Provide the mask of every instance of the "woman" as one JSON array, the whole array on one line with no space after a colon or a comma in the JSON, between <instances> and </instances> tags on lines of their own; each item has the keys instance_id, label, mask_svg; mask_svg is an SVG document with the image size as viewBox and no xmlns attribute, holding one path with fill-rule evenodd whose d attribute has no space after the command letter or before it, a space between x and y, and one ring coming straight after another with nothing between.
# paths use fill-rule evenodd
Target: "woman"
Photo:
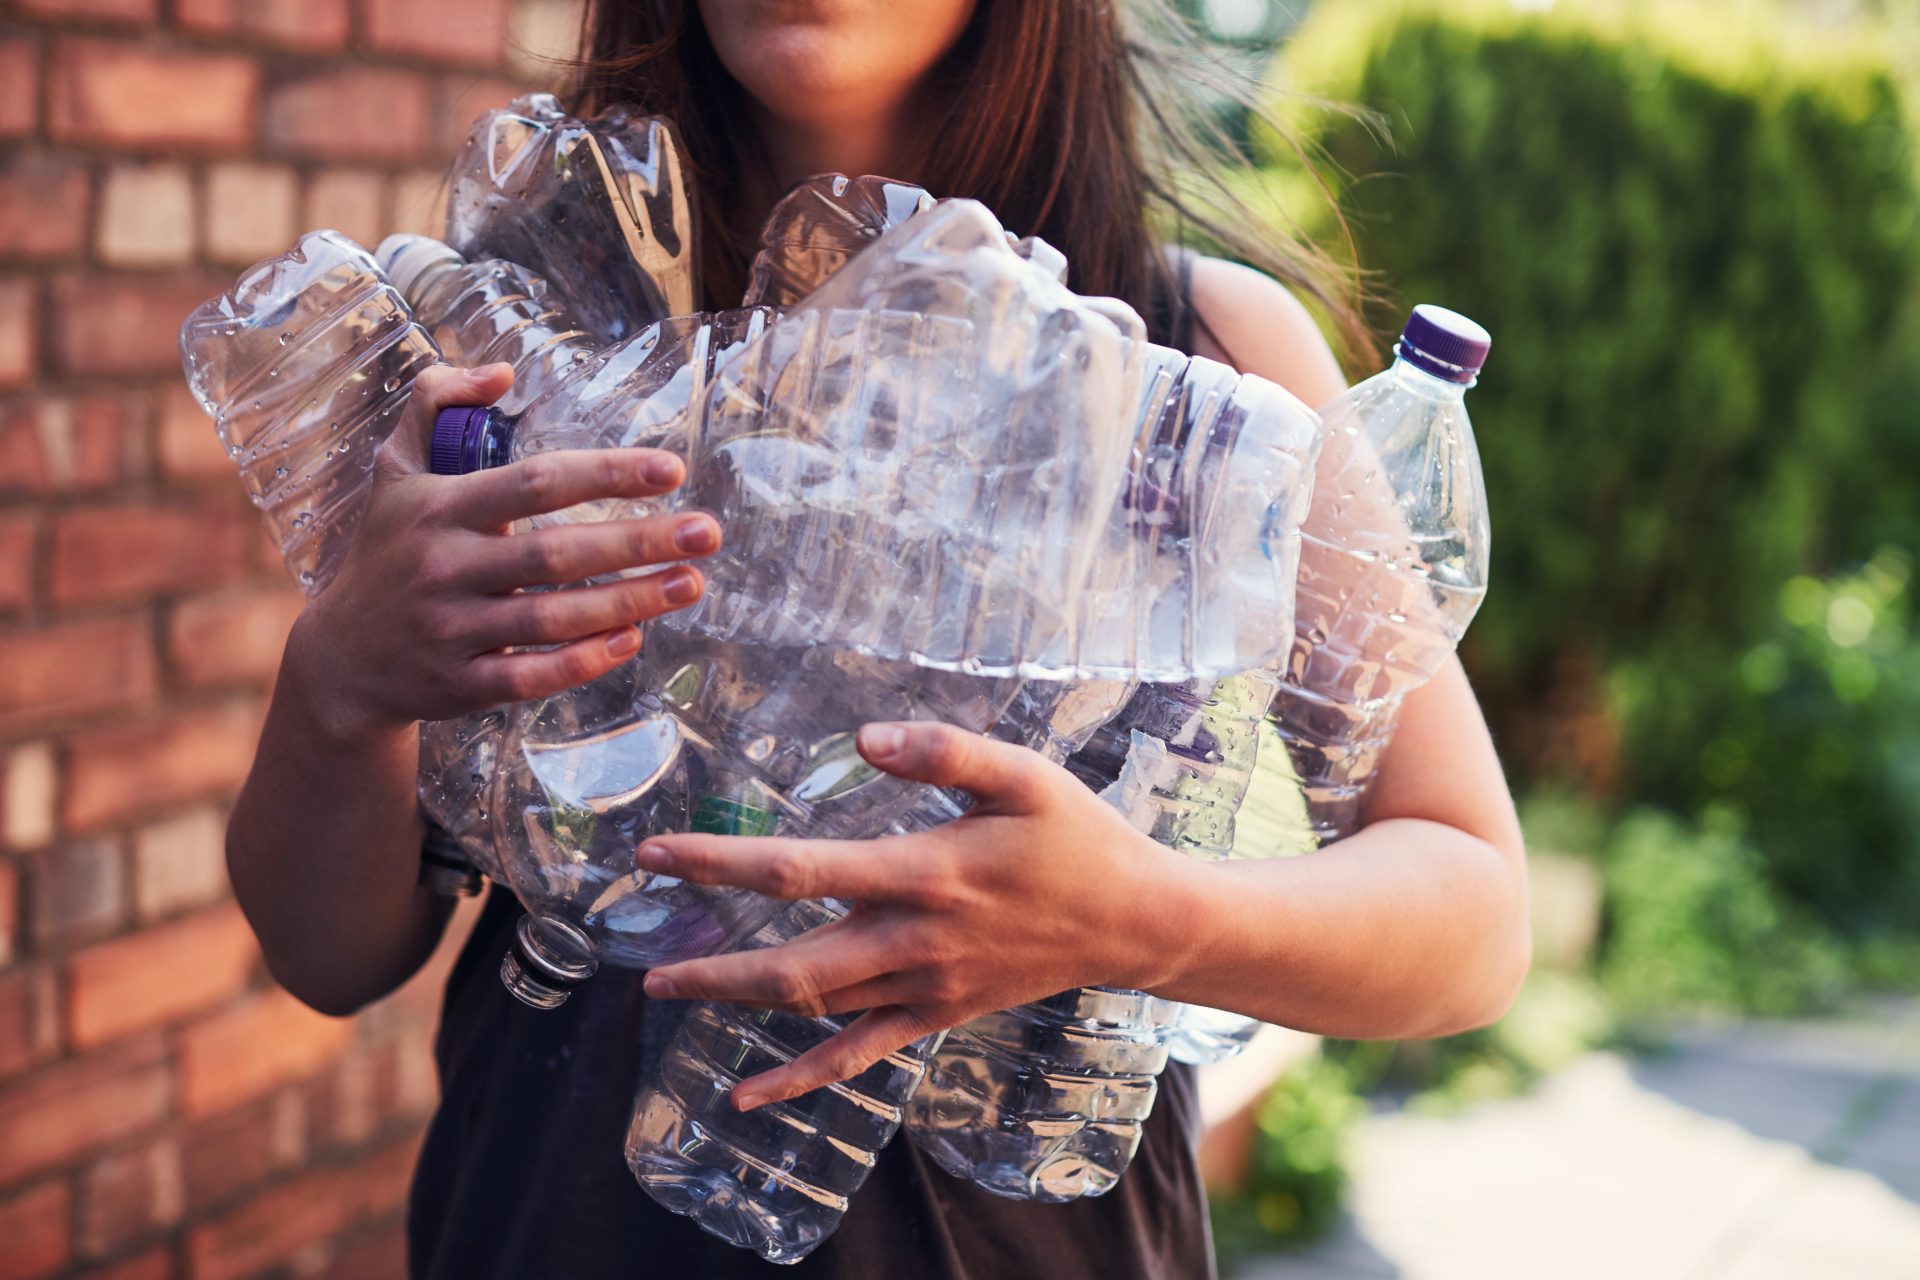
<instances>
[{"instance_id":1,"label":"woman","mask_svg":"<svg viewBox=\"0 0 1920 1280\"><path fill-rule=\"evenodd\" d=\"M950 828L908 839L849 844L682 836L652 839L636 855L645 867L785 895L859 898L849 924L782 949L668 965L639 983L600 980L553 1013L520 1008L490 974L519 908L497 889L449 984L439 1045L444 1097L423 1151L411 1209L411 1266L417 1278L759 1275L765 1265L653 1206L625 1173L618 1147L636 1074L672 1028L679 998L717 998L815 1011L873 1010L831 1043L735 1092L743 1108L840 1078L926 1031L1082 984L1136 987L1334 1036L1407 1037L1456 1033L1500 1016L1528 965L1521 839L1485 726L1457 662L1408 702L1361 832L1310 859L1199 865L1139 837L1068 775L1028 752L929 724L869 726L860 749L884 771L972 791L978 807ZM586 20L585 105L625 100L679 122L705 197L703 276L715 304L739 296L750 234L779 190L813 172L882 173L984 200L1011 226L1065 250L1078 291L1124 297L1148 317L1155 337L1275 380L1316 405L1343 389L1336 362L1293 291L1250 269L1162 250L1148 230L1149 214L1262 262L1334 316L1343 312L1300 250L1275 252L1184 207L1169 177L1177 160L1202 163L1150 79L1160 62L1124 38L1109 0L603 0ZM644 450L554 455L463 478L423 475L421 440L439 407L495 400L509 373L435 369L420 378L406 425L382 452L363 530L341 573L295 625L256 762L229 828L231 878L278 980L315 1008L343 1015L387 993L417 968L443 932L448 908L415 885L422 828L413 797L418 721L553 692L597 677L638 650L638 623L698 599L703 576L688 564L571 593L516 594L516 588L701 558L724 536L709 516L684 515L502 535L510 521L593 498L657 494L680 482L679 462ZM797 1269L831 1277L1192 1276L1211 1269L1203 1200L1194 1167L1191 1079L1173 1070L1132 1170L1109 1197L1053 1207L998 1200L931 1168L906 1141L891 1145L836 1236Z\"/></svg>"}]
</instances>

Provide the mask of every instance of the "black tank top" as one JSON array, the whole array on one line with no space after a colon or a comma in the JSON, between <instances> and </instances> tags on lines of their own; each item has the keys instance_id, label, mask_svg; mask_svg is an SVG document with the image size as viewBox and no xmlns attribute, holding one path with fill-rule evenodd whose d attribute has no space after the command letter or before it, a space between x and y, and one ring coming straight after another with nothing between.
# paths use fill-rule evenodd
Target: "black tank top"
<instances>
[{"instance_id":1,"label":"black tank top","mask_svg":"<svg viewBox=\"0 0 1920 1280\"><path fill-rule=\"evenodd\" d=\"M1206 1202L1194 1150L1200 1128L1191 1070L1170 1064L1132 1166L1107 1196L1049 1206L999 1198L938 1168L903 1134L886 1147L836 1233L807 1258L783 1272L654 1204L624 1165L623 1144L632 1100L644 1073L658 1061L686 1006L647 999L634 973L605 969L556 1011L535 1011L508 994L497 970L522 909L508 891L495 887L448 981L435 1051L442 1092L415 1170L408 1215L409 1270L413 1280L768 1280L777 1274L837 1280L1186 1280L1214 1275ZM1177 257L1175 289L1147 317L1154 340L1191 351L1192 311L1186 304L1190 254Z\"/></svg>"}]
</instances>

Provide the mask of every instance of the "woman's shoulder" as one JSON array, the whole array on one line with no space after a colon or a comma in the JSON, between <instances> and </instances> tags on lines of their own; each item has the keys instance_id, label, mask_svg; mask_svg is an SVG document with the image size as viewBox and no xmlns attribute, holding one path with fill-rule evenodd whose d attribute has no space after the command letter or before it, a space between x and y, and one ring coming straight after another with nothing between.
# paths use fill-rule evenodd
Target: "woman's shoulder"
<instances>
[{"instance_id":1,"label":"woman's shoulder","mask_svg":"<svg viewBox=\"0 0 1920 1280\"><path fill-rule=\"evenodd\" d=\"M1186 250L1169 249L1188 284L1188 298L1195 316L1193 354L1217 360L1281 385L1309 405L1325 404L1347 386L1335 356L1308 308L1282 283L1250 267Z\"/></svg>"}]
</instances>

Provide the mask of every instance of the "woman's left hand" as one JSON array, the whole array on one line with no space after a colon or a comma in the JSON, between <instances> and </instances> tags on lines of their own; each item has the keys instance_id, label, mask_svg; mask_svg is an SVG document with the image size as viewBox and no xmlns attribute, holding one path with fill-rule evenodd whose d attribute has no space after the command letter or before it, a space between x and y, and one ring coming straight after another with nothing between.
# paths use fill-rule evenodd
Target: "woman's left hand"
<instances>
[{"instance_id":1,"label":"woman's left hand","mask_svg":"<svg viewBox=\"0 0 1920 1280\"><path fill-rule=\"evenodd\" d=\"M846 1029L784 1066L740 1082L732 1097L742 1111L854 1076L886 1055L928 1034L984 1014L1083 985L1152 989L1170 979L1193 939L1181 889L1202 866L1151 841L1064 770L1033 752L932 722L867 725L857 738L861 754L876 767L901 778L968 791L976 805L962 818L926 833L861 841L675 835L651 837L637 853L641 868L703 884L731 884L781 899L834 898L857 903L850 915L781 946L684 961L650 971L644 989L655 998L716 1000L817 1016L865 1010Z\"/></svg>"}]
</instances>

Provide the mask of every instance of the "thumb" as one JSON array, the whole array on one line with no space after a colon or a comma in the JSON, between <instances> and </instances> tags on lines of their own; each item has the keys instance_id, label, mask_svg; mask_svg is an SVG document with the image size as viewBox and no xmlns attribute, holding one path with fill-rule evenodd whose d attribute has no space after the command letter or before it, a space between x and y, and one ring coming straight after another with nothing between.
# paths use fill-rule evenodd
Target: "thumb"
<instances>
[{"instance_id":1,"label":"thumb","mask_svg":"<svg viewBox=\"0 0 1920 1280\"><path fill-rule=\"evenodd\" d=\"M428 471L434 422L442 410L452 407L492 405L513 386L514 376L511 364L496 363L468 369L438 363L423 370L416 378L399 424L381 448L381 461L400 474L418 474Z\"/></svg>"},{"instance_id":2,"label":"thumb","mask_svg":"<svg viewBox=\"0 0 1920 1280\"><path fill-rule=\"evenodd\" d=\"M1036 803L1047 763L1030 750L932 721L870 723L860 729L856 741L862 756L875 767L893 776L938 786L964 789L980 804L1002 812L1025 811Z\"/></svg>"}]
</instances>

